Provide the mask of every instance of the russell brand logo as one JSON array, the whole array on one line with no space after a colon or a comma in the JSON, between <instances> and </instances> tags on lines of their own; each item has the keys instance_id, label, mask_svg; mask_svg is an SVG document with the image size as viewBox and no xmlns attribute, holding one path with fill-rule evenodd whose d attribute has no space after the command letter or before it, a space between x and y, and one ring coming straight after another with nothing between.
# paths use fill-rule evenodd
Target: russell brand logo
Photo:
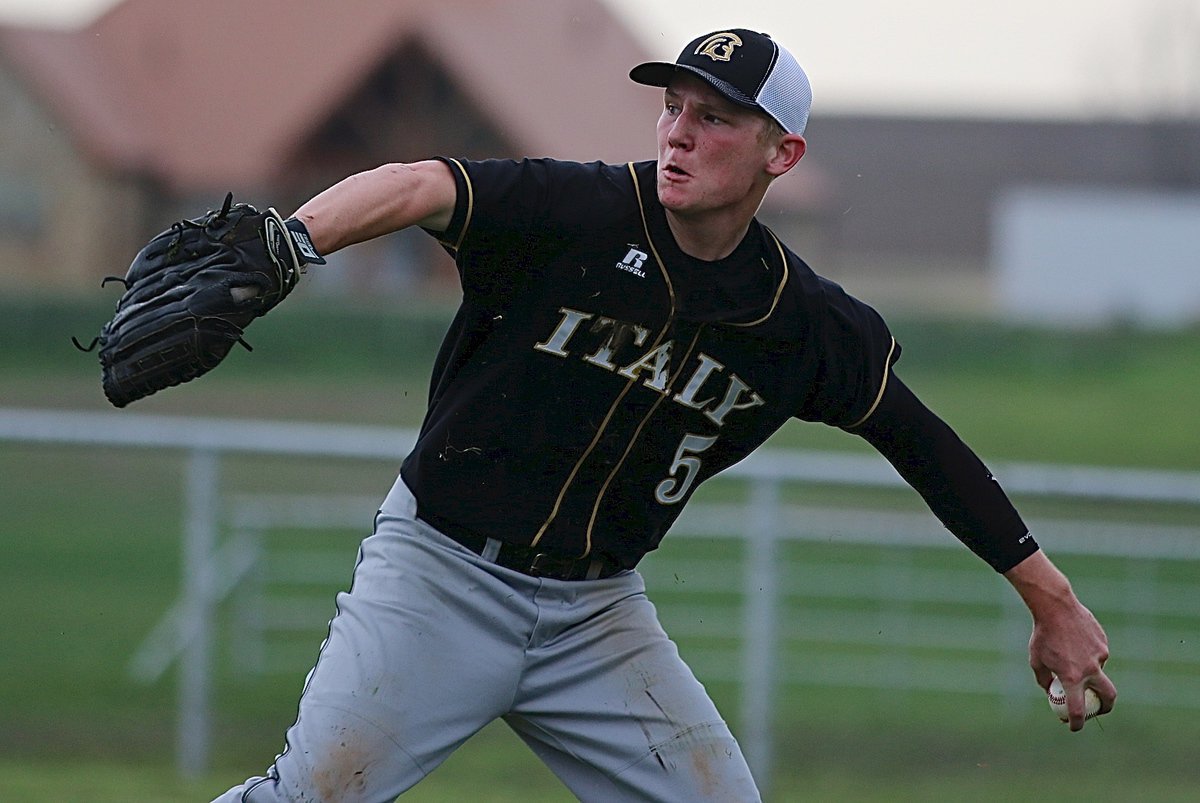
<instances>
[{"instance_id":1,"label":"russell brand logo","mask_svg":"<svg viewBox=\"0 0 1200 803\"><path fill-rule=\"evenodd\" d=\"M617 268L635 275L641 278L645 278L645 273L643 269L644 264L648 258L648 254L638 249L631 243L629 249L623 259L615 264Z\"/></svg>"}]
</instances>

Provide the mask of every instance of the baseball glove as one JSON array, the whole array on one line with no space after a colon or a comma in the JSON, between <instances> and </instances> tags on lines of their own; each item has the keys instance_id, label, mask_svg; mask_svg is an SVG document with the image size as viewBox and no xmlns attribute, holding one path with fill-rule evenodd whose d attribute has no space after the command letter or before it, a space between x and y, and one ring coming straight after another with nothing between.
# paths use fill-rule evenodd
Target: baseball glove
<instances>
[{"instance_id":1,"label":"baseball glove","mask_svg":"<svg viewBox=\"0 0 1200 803\"><path fill-rule=\"evenodd\" d=\"M86 351L99 347L103 391L110 402L118 408L163 389L195 379L217 366L237 342L249 349L242 336L247 326L286 298L309 262L324 263L313 247L302 224L295 220L285 221L273 208L263 212L246 203L233 204L231 192L219 211L211 211L198 218L180 221L152 239L135 257L124 279L109 276L104 282L119 281L126 287L114 314Z\"/></svg>"}]
</instances>

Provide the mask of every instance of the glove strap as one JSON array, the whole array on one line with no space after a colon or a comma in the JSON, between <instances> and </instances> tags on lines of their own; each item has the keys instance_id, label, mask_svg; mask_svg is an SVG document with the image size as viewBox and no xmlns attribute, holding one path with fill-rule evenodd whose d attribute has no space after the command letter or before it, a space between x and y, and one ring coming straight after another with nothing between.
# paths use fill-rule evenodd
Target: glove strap
<instances>
[{"instance_id":1,"label":"glove strap","mask_svg":"<svg viewBox=\"0 0 1200 803\"><path fill-rule=\"evenodd\" d=\"M285 220L285 225L291 236L296 252L300 258L301 265L310 264L326 264L326 260L321 256L315 247L304 223L295 217Z\"/></svg>"},{"instance_id":2,"label":"glove strap","mask_svg":"<svg viewBox=\"0 0 1200 803\"><path fill-rule=\"evenodd\" d=\"M326 262L314 248L305 227L300 221L293 218L286 221L273 207L265 210L262 235L267 248L268 254L279 270L281 283L289 289L294 285L309 263L322 264Z\"/></svg>"},{"instance_id":3,"label":"glove strap","mask_svg":"<svg viewBox=\"0 0 1200 803\"><path fill-rule=\"evenodd\" d=\"M283 219L274 208L268 208L265 213L262 232L267 254L277 268L282 300L297 282L300 274L304 272L304 264L297 252L295 245Z\"/></svg>"}]
</instances>

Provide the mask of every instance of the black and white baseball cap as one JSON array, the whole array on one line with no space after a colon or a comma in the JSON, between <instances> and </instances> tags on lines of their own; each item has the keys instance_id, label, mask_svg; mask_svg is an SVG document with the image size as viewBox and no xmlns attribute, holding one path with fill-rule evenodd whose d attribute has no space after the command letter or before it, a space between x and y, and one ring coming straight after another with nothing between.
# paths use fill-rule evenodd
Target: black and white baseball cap
<instances>
[{"instance_id":1,"label":"black and white baseball cap","mask_svg":"<svg viewBox=\"0 0 1200 803\"><path fill-rule=\"evenodd\" d=\"M760 110L776 120L788 133L803 134L808 119L812 97L811 88L806 74L791 54L767 35L744 29L728 29L699 36L686 46L675 63L651 62L640 64L631 70L629 78L644 85L666 87L678 70L687 71L703 79L729 100L740 106Z\"/></svg>"}]
</instances>

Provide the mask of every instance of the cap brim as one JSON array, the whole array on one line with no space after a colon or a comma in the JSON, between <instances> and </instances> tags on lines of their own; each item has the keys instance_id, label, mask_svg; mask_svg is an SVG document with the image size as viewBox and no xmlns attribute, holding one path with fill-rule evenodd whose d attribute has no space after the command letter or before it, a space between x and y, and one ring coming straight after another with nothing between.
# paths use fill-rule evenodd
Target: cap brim
<instances>
[{"instance_id":1,"label":"cap brim","mask_svg":"<svg viewBox=\"0 0 1200 803\"><path fill-rule=\"evenodd\" d=\"M674 63L662 62L646 62L635 67L630 71L629 76L633 81L647 86L666 87L678 67Z\"/></svg>"},{"instance_id":2,"label":"cap brim","mask_svg":"<svg viewBox=\"0 0 1200 803\"><path fill-rule=\"evenodd\" d=\"M665 87L669 86L671 79L681 71L694 75L709 84L724 97L737 105L761 111L761 106L754 100L748 97L731 85L697 68L686 65L664 62L646 62L635 67L628 73L632 81L648 86Z\"/></svg>"}]
</instances>

